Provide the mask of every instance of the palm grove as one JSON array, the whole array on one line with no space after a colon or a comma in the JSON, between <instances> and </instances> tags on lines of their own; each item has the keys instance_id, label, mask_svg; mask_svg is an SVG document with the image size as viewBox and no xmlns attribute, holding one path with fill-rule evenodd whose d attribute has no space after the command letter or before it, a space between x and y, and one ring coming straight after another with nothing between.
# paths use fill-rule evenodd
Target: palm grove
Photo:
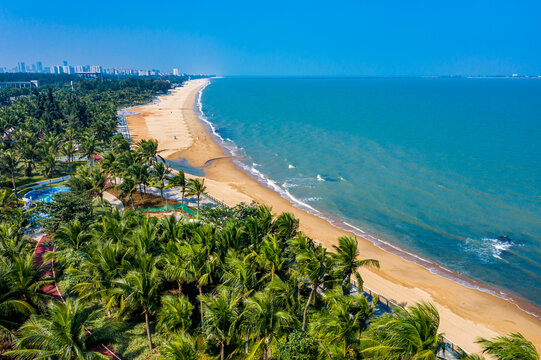
<instances>
[{"instance_id":1,"label":"palm grove","mask_svg":"<svg viewBox=\"0 0 541 360\"><path fill-rule=\"evenodd\" d=\"M76 92L62 91L37 93L0 110L0 132L5 135L2 147L2 166L6 180L1 194L0 256L0 331L3 357L27 359L90 359L107 357L101 346L106 343L120 358L211 359L435 359L442 346L438 312L431 304L423 303L375 316L377 297L367 298L350 285L353 279L362 286L361 268L380 266L375 259L360 260L355 237L341 237L330 251L300 232L298 220L288 213L273 215L269 208L255 204L201 209L195 221L171 216L160 220L134 211L133 196L144 193L146 187L175 188L185 196L200 197L205 191L204 182L194 179L187 181L182 172L173 174L160 159L156 141L142 141L133 148L120 136L114 136L117 106L138 102L162 90L156 83L130 88L129 84L96 85L85 81ZM41 210L49 214L43 224L47 229L53 250L45 254L45 263L36 262L35 244L28 234L30 212L23 212L17 199L17 183L37 172L48 178L64 168L73 174L69 183L71 193L56 196L54 201ZM518 333L493 339L478 339L483 351L496 359L540 359L535 347ZM100 200L108 188L118 189L128 206L123 212L111 209ZM72 168L72 160L75 153L91 159L89 163ZM55 284L63 295L61 299L52 298L46 290ZM98 164L91 160L97 152L104 156Z\"/></svg>"}]
</instances>

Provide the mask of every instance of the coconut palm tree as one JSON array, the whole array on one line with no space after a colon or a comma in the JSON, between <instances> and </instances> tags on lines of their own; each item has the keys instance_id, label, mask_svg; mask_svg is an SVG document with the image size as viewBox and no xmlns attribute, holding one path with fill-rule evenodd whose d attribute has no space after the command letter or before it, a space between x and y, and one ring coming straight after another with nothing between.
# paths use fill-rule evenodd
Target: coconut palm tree
<instances>
[{"instance_id":1,"label":"coconut palm tree","mask_svg":"<svg viewBox=\"0 0 541 360\"><path fill-rule=\"evenodd\" d=\"M269 273L271 282L274 278L276 273L281 273L284 269L288 261L285 255L276 235L274 234L268 234L263 240L260 246L259 251L253 253L257 263Z\"/></svg>"},{"instance_id":2,"label":"coconut palm tree","mask_svg":"<svg viewBox=\"0 0 541 360\"><path fill-rule=\"evenodd\" d=\"M25 166L25 175L29 177L32 176L32 171L38 159L38 148L34 142L29 140L24 140L17 143L17 147L22 160L24 160Z\"/></svg>"},{"instance_id":3,"label":"coconut palm tree","mask_svg":"<svg viewBox=\"0 0 541 360\"><path fill-rule=\"evenodd\" d=\"M139 191L142 199L143 193L146 188L146 185L148 185L150 178L149 168L148 165L144 165L134 164L128 168L128 173L135 182L139 187Z\"/></svg>"},{"instance_id":4,"label":"coconut palm tree","mask_svg":"<svg viewBox=\"0 0 541 360\"><path fill-rule=\"evenodd\" d=\"M286 240L296 237L299 225L299 220L295 218L293 214L289 213L282 213L275 220L274 224L277 230L277 234L279 235L281 239Z\"/></svg>"},{"instance_id":5,"label":"coconut palm tree","mask_svg":"<svg viewBox=\"0 0 541 360\"><path fill-rule=\"evenodd\" d=\"M237 325L240 318L240 294L233 290L225 287L218 287L214 295L200 295L199 297L203 304L203 308L205 316L205 331L207 339L215 341L220 348L220 359L225 360L225 346L230 344L231 340L237 335L238 331Z\"/></svg>"},{"instance_id":6,"label":"coconut palm tree","mask_svg":"<svg viewBox=\"0 0 541 360\"><path fill-rule=\"evenodd\" d=\"M366 338L361 339L365 347L361 352L368 358L387 360L420 359L435 360L437 352L443 347L442 334L438 333L440 319L439 314L435 307L431 304L422 302L409 307L407 310L403 308L399 307L394 308L392 313L385 314L377 318L371 324L369 328L366 332Z\"/></svg>"},{"instance_id":7,"label":"coconut palm tree","mask_svg":"<svg viewBox=\"0 0 541 360\"><path fill-rule=\"evenodd\" d=\"M89 190L89 194L92 196L99 196L100 200L103 200L103 195L105 191L109 188L107 174L103 170L95 168L91 171L89 179L91 187Z\"/></svg>"},{"instance_id":8,"label":"coconut palm tree","mask_svg":"<svg viewBox=\"0 0 541 360\"><path fill-rule=\"evenodd\" d=\"M53 242L57 247L75 250L78 250L87 245L91 241L92 237L91 233L86 229L86 227L77 220L73 221L59 227L55 233L53 237Z\"/></svg>"},{"instance_id":9,"label":"coconut palm tree","mask_svg":"<svg viewBox=\"0 0 541 360\"><path fill-rule=\"evenodd\" d=\"M190 302L187 297L182 295L178 296L170 295L164 295L161 299L161 305L159 309L157 318L158 320L157 328L170 333L188 330L191 325L191 317L194 307Z\"/></svg>"},{"instance_id":10,"label":"coconut palm tree","mask_svg":"<svg viewBox=\"0 0 541 360\"><path fill-rule=\"evenodd\" d=\"M13 149L8 149L6 150L2 150L0 154L0 168L8 172L11 178L14 192L16 198L18 199L17 186L16 187L15 175L17 170L19 166L20 155Z\"/></svg>"},{"instance_id":11,"label":"coconut palm tree","mask_svg":"<svg viewBox=\"0 0 541 360\"><path fill-rule=\"evenodd\" d=\"M154 165L151 171L151 174L153 178L152 184L160 190L160 196L163 197L163 190L165 187L165 181L168 175L171 171L169 167L165 165L164 164L163 162L159 162Z\"/></svg>"},{"instance_id":12,"label":"coconut palm tree","mask_svg":"<svg viewBox=\"0 0 541 360\"><path fill-rule=\"evenodd\" d=\"M188 281L194 281L198 289L200 306L201 325L204 329L205 324L203 302L201 297L203 294L203 286L211 283L213 270L218 260L217 257L209 256L209 248L202 243L195 243L193 244L189 243L182 247L182 254L184 254L185 268L183 275Z\"/></svg>"},{"instance_id":13,"label":"coconut palm tree","mask_svg":"<svg viewBox=\"0 0 541 360\"><path fill-rule=\"evenodd\" d=\"M163 161L163 158L159 154L158 145L158 141L154 139L144 140L146 139L141 139L136 145L136 153L143 163L152 166L157 162L157 157Z\"/></svg>"},{"instance_id":14,"label":"coconut palm tree","mask_svg":"<svg viewBox=\"0 0 541 360\"><path fill-rule=\"evenodd\" d=\"M43 169L43 174L44 174L46 178L50 178L54 173L56 169L57 162L56 159L56 155L55 153L47 152L42 158L40 163Z\"/></svg>"},{"instance_id":15,"label":"coconut palm tree","mask_svg":"<svg viewBox=\"0 0 541 360\"><path fill-rule=\"evenodd\" d=\"M196 196L197 198L197 207L199 213L200 205L200 197L205 194L206 194L206 187L204 184L205 179L201 180L197 178L195 179L190 179L187 184L188 191L187 195L190 196Z\"/></svg>"},{"instance_id":16,"label":"coconut palm tree","mask_svg":"<svg viewBox=\"0 0 541 360\"><path fill-rule=\"evenodd\" d=\"M254 354L261 348L263 353L262 358L265 360L272 358L272 354L271 347L273 343L278 337L288 326L293 324L294 320L293 316L283 309L278 306L270 291L262 291L256 293L245 301L245 309L242 315L242 326L244 330L249 336L254 338L257 342L255 348L252 350Z\"/></svg>"},{"instance_id":17,"label":"coconut palm tree","mask_svg":"<svg viewBox=\"0 0 541 360\"><path fill-rule=\"evenodd\" d=\"M181 189L181 194L182 196L181 201L183 205L184 203L184 198L186 191L186 182L185 175L184 171L180 170L178 170L178 172L173 176L168 178L168 184L165 188L180 187Z\"/></svg>"},{"instance_id":18,"label":"coconut palm tree","mask_svg":"<svg viewBox=\"0 0 541 360\"><path fill-rule=\"evenodd\" d=\"M316 339L320 339L322 352L328 357L335 359L359 358L359 344L358 340L362 332L367 326L369 320L372 316L379 300L376 296L370 304L363 295L351 296L344 296L341 289L339 288L335 290L330 290L325 293L324 299L326 306L325 310L318 312L310 326L310 331Z\"/></svg>"},{"instance_id":19,"label":"coconut palm tree","mask_svg":"<svg viewBox=\"0 0 541 360\"><path fill-rule=\"evenodd\" d=\"M327 254L327 250L320 245L313 248L309 248L297 255L296 260L300 267L300 271L302 275L311 285L311 291L304 308L303 315L302 332L306 330L308 308L315 296L317 292L323 285L331 270L331 260Z\"/></svg>"},{"instance_id":20,"label":"coconut palm tree","mask_svg":"<svg viewBox=\"0 0 541 360\"><path fill-rule=\"evenodd\" d=\"M524 338L523 334L517 333L512 333L505 336L499 336L492 339L479 338L476 342L481 345L483 349L482 352L490 355L498 360L513 360L517 359L526 360L539 360L540 356L533 343Z\"/></svg>"},{"instance_id":21,"label":"coconut palm tree","mask_svg":"<svg viewBox=\"0 0 541 360\"><path fill-rule=\"evenodd\" d=\"M230 287L237 290L241 295L242 300L246 299L256 286L258 281L257 271L252 265L251 261L252 257L251 254L239 259L236 254L232 251L226 258L223 268L222 282L224 286Z\"/></svg>"},{"instance_id":22,"label":"coconut palm tree","mask_svg":"<svg viewBox=\"0 0 541 360\"><path fill-rule=\"evenodd\" d=\"M174 339L166 343L160 350L160 358L166 360L196 360L196 345L194 339L190 335L185 332L181 332L181 333L175 336Z\"/></svg>"},{"instance_id":23,"label":"coconut palm tree","mask_svg":"<svg viewBox=\"0 0 541 360\"><path fill-rule=\"evenodd\" d=\"M33 315L19 330L19 335L15 343L15 349L5 354L18 359L57 359L61 360L84 359L109 359L107 356L93 350L105 342L112 340L119 328L119 323L109 321L100 323L100 312L94 308L82 308L77 301L68 299L66 303L54 301L49 304L46 315Z\"/></svg>"},{"instance_id":24,"label":"coconut palm tree","mask_svg":"<svg viewBox=\"0 0 541 360\"><path fill-rule=\"evenodd\" d=\"M1 189L0 192L0 216L3 215L8 215L12 213L17 207L18 203L14 195L14 192L8 189Z\"/></svg>"},{"instance_id":25,"label":"coconut palm tree","mask_svg":"<svg viewBox=\"0 0 541 360\"><path fill-rule=\"evenodd\" d=\"M34 312L34 308L25 301L13 297L13 292L5 292L0 295L0 340L5 341L13 341L15 338L13 334L12 329L19 327L20 323L17 322L16 315L23 315L28 316ZM4 287L1 285L0 289Z\"/></svg>"},{"instance_id":26,"label":"coconut palm tree","mask_svg":"<svg viewBox=\"0 0 541 360\"><path fill-rule=\"evenodd\" d=\"M76 147L74 141L70 139L68 139L62 146L61 153L67 157L68 165L68 169L70 170L72 169L71 164L73 160L73 157L76 151Z\"/></svg>"},{"instance_id":27,"label":"coconut palm tree","mask_svg":"<svg viewBox=\"0 0 541 360\"><path fill-rule=\"evenodd\" d=\"M43 306L49 298L42 290L42 286L52 283L52 279L45 276L43 265L37 264L33 253L25 253L12 259L4 258L0 265L0 269L3 279L8 287L8 291L15 298L22 300L36 308Z\"/></svg>"},{"instance_id":28,"label":"coconut palm tree","mask_svg":"<svg viewBox=\"0 0 541 360\"><path fill-rule=\"evenodd\" d=\"M133 211L134 210L135 210L133 199L133 195L136 191L137 189L137 185L134 180L130 177L125 177L122 182L115 187L121 191L121 196L126 198L127 197L130 202Z\"/></svg>"},{"instance_id":29,"label":"coconut palm tree","mask_svg":"<svg viewBox=\"0 0 541 360\"><path fill-rule=\"evenodd\" d=\"M96 138L94 134L89 133L85 133L82 138L80 144L79 149L81 153L81 155L88 158L92 168L94 164L94 155L96 151L97 146L96 142Z\"/></svg>"},{"instance_id":30,"label":"coconut palm tree","mask_svg":"<svg viewBox=\"0 0 541 360\"><path fill-rule=\"evenodd\" d=\"M136 255L130 270L125 276L115 282L118 289L122 291L127 304L133 309L142 309L145 319L148 346L151 351L153 350L152 336L150 325L150 316L154 313L158 298L160 285L162 280L161 273L157 266L160 258L149 253L140 253Z\"/></svg>"},{"instance_id":31,"label":"coconut palm tree","mask_svg":"<svg viewBox=\"0 0 541 360\"><path fill-rule=\"evenodd\" d=\"M352 274L356 278L359 291L362 291L363 287L363 281L358 269L362 267L374 267L379 268L379 261L372 259L368 259L358 260L359 255L358 246L358 241L356 237L348 236L345 236L338 238L339 246L333 245L333 247L337 252L330 255L334 261L335 266L335 270L341 278L345 295L349 294Z\"/></svg>"},{"instance_id":32,"label":"coconut palm tree","mask_svg":"<svg viewBox=\"0 0 541 360\"><path fill-rule=\"evenodd\" d=\"M120 294L114 289L115 281L123 272L123 266L129 255L128 249L120 242L116 242L111 238L104 241L100 241L100 237L93 233L93 246L87 250L75 266L67 267L66 272L74 281L73 290L78 293L80 299L86 301L95 301L102 304L107 312L108 316L111 316L113 308L118 308L121 312L123 309L123 303L121 299L122 294Z\"/></svg>"}]
</instances>

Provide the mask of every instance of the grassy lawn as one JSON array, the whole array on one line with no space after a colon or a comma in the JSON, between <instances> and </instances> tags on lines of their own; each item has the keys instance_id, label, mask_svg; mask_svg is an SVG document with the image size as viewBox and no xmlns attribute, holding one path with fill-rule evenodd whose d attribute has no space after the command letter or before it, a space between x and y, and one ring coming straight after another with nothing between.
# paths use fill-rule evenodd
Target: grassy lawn
<instances>
[{"instance_id":1,"label":"grassy lawn","mask_svg":"<svg viewBox=\"0 0 541 360\"><path fill-rule=\"evenodd\" d=\"M156 348L168 341L170 337L158 333L154 331L152 337L155 350L154 354L151 353L148 347L147 337L146 333L144 320L139 322L134 319L126 322L124 327L120 330L118 335L113 343L109 344L117 353L121 354L123 358L128 359L141 360L158 357L157 356Z\"/></svg>"}]
</instances>

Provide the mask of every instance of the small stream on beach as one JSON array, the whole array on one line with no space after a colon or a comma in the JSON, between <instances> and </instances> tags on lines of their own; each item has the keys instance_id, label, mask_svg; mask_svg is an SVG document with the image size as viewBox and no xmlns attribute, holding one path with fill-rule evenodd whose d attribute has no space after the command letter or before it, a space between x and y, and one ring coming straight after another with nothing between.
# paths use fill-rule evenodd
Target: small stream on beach
<instances>
[{"instance_id":1,"label":"small stream on beach","mask_svg":"<svg viewBox=\"0 0 541 360\"><path fill-rule=\"evenodd\" d=\"M341 220L351 230L376 234L390 244L456 273L488 284L496 295L515 294L541 307L541 113L541 79L389 78L353 78L349 79L311 78L227 78L213 80L201 95L202 111L232 155L239 156L245 170L307 211Z\"/></svg>"}]
</instances>

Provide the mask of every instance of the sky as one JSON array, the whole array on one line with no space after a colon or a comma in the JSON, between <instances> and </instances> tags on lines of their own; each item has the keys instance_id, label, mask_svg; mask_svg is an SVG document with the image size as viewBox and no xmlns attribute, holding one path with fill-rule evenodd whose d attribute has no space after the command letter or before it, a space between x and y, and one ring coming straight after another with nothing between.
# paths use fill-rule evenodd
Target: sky
<instances>
[{"instance_id":1,"label":"sky","mask_svg":"<svg viewBox=\"0 0 541 360\"><path fill-rule=\"evenodd\" d=\"M57 65L66 60L73 65L85 64L127 68L171 70L178 67L182 72L227 75L369 76L456 75L541 75L541 1L535 0L377 1L260 0L244 1L225 0L173 1L66 1L0 0L0 66L14 67L20 60L28 64L42 61L44 66Z\"/></svg>"}]
</instances>

